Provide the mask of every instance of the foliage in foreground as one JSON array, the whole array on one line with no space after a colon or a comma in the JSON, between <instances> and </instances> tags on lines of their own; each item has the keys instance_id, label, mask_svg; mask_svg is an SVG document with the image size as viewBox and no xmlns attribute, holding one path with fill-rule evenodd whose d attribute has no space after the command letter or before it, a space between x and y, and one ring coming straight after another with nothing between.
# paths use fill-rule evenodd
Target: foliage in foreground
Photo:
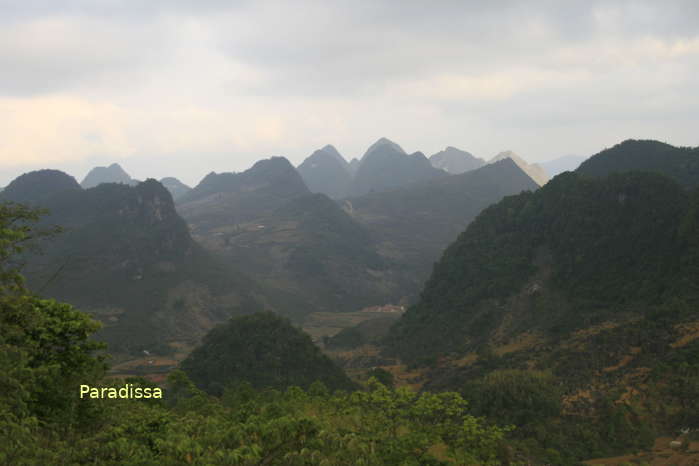
<instances>
[{"instance_id":1,"label":"foliage in foreground","mask_svg":"<svg viewBox=\"0 0 699 466\"><path fill-rule=\"evenodd\" d=\"M165 403L122 400L105 400L95 403L101 415L91 426L73 426L60 433L55 427L31 425L17 426L12 434L25 446L19 459L27 463L136 465L179 464L215 465L380 465L499 464L505 429L486 425L483 421L467 414L465 401L455 393L429 394L418 395L408 390L390 390L374 380L369 390L330 395L321 383L306 391L294 386L283 392L274 390L257 391L245 384L228 388L220 399L211 397L197 390L181 371L171 377L171 392L177 396ZM5 450L4 460L13 452Z\"/></svg>"},{"instance_id":2,"label":"foliage in foreground","mask_svg":"<svg viewBox=\"0 0 699 466\"><path fill-rule=\"evenodd\" d=\"M497 464L505 429L489 425L467 413L465 400L455 393L417 394L406 389L390 390L372 378L367 391L330 393L320 381L310 385L307 391L293 385L282 392L273 389L255 390L248 384L224 387L220 398L213 398L196 388L182 371L170 375L167 400L80 399L80 384L121 387L124 383L149 385L143 378L123 381L104 379L105 366L101 357L92 354L102 346L88 338L100 325L68 304L37 298L25 289L18 265L10 261L32 237L31 225L39 213L19 206L3 205L0 209L0 464L56 464L149 465L172 464L221 465L372 465L395 464L415 465L460 464ZM277 330L290 330L266 315L260 316Z\"/></svg>"}]
</instances>

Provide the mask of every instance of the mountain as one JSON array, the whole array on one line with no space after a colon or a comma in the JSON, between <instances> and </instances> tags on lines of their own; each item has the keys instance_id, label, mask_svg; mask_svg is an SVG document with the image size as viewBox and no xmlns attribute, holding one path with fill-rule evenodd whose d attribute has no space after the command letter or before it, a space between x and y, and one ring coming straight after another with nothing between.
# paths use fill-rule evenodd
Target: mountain
<instances>
[{"instance_id":1,"label":"mountain","mask_svg":"<svg viewBox=\"0 0 699 466\"><path fill-rule=\"evenodd\" d=\"M333 146L328 145L321 149L316 151L299 165L297 169L310 191L314 193L322 193L332 198L337 199L346 197L348 188L351 182L351 174L349 170L349 165L336 150Z\"/></svg>"},{"instance_id":2,"label":"mountain","mask_svg":"<svg viewBox=\"0 0 699 466\"><path fill-rule=\"evenodd\" d=\"M372 192L381 192L410 184L446 175L443 171L433 167L423 153L417 152L408 156L399 145L385 138L381 138L370 147L362 158L349 190L350 197L356 197Z\"/></svg>"},{"instance_id":3,"label":"mountain","mask_svg":"<svg viewBox=\"0 0 699 466\"><path fill-rule=\"evenodd\" d=\"M369 147L365 153L360 160L360 162L364 162L364 161L369 155L378 150L380 151L384 151L388 150L402 154L406 154L406 153L401 146L385 137L381 137Z\"/></svg>"},{"instance_id":4,"label":"mountain","mask_svg":"<svg viewBox=\"0 0 699 466\"><path fill-rule=\"evenodd\" d=\"M277 311L298 318L315 311L353 310L373 304L383 296L382 286L373 276L384 264L374 248L374 241L367 231L325 195L310 193L296 170L284 159L279 158L260 162L245 172L236 174L209 175L190 193L180 200L178 210L189 224L196 240L222 259L240 265L254 275L265 289L266 304Z\"/></svg>"},{"instance_id":5,"label":"mountain","mask_svg":"<svg viewBox=\"0 0 699 466\"><path fill-rule=\"evenodd\" d=\"M193 189L186 185L176 178L172 177L161 178L160 182L171 194L174 200L176 201L185 194Z\"/></svg>"},{"instance_id":6,"label":"mountain","mask_svg":"<svg viewBox=\"0 0 699 466\"><path fill-rule=\"evenodd\" d=\"M59 225L64 231L41 242L41 254L33 253L27 256L24 271L29 287L39 294L68 302L92 314L105 324L98 337L108 343L113 354L136 355L146 348L162 355L173 351L172 343L191 345L216 323L223 321L233 314L255 309L254 284L232 266L220 264L192 240L186 224L176 212L170 193L158 181L150 180L133 187L122 184L107 183L86 190L65 181L71 178L59 172L52 172L50 177L70 186L32 203L50 210L50 215L42 219L42 225ZM41 171L24 175L12 183L16 186L47 186L47 172ZM5 199L15 201L24 200L23 196L12 197L13 189Z\"/></svg>"},{"instance_id":7,"label":"mountain","mask_svg":"<svg viewBox=\"0 0 699 466\"><path fill-rule=\"evenodd\" d=\"M396 302L403 298L416 296L430 272L434 261L438 259L444 250L482 209L506 196L537 188L537 184L511 160L504 160L460 175L442 176L426 181L384 192L373 193L346 201L344 207L354 220L364 226L376 240L378 251L390 265L382 272L381 279L394 284L390 289L394 290L385 302Z\"/></svg>"},{"instance_id":8,"label":"mountain","mask_svg":"<svg viewBox=\"0 0 699 466\"><path fill-rule=\"evenodd\" d=\"M341 369L322 353L307 334L291 325L289 321L272 313L259 313L231 319L226 325L220 325L207 334L200 346L180 365L194 383L211 394L221 395L224 388L246 382L256 389L272 388L284 390L292 386L307 389L318 380L331 390L342 389L353 389L354 385Z\"/></svg>"},{"instance_id":9,"label":"mountain","mask_svg":"<svg viewBox=\"0 0 699 466\"><path fill-rule=\"evenodd\" d=\"M695 286L680 290L690 279L691 264L681 258L690 252L685 237L688 226L678 235L680 226L692 220L688 194L673 182L655 174L633 173L616 175L601 179L589 179L577 174L561 174L538 191L509 197L482 212L445 252L424 289L420 302L407 312L395 335L400 354L409 361L439 354L465 354L488 342L502 346L522 332L538 332L544 339L571 332L599 322L623 320L632 315L642 317L673 298L695 292Z\"/></svg>"},{"instance_id":10,"label":"mountain","mask_svg":"<svg viewBox=\"0 0 699 466\"><path fill-rule=\"evenodd\" d=\"M537 164L530 164L512 151L503 151L498 154L487 163L492 163L506 158L510 158L541 187L549 180L549 177L542 167Z\"/></svg>"},{"instance_id":11,"label":"mountain","mask_svg":"<svg viewBox=\"0 0 699 466\"><path fill-rule=\"evenodd\" d=\"M699 187L699 148L689 148L675 147L665 143L651 140L627 140L617 145L594 155L581 164L576 172L590 176L601 177L615 172L638 171L644 171L660 173L672 178L685 187Z\"/></svg>"},{"instance_id":12,"label":"mountain","mask_svg":"<svg viewBox=\"0 0 699 466\"><path fill-rule=\"evenodd\" d=\"M274 184L263 183L260 179L241 188L236 180L250 179L257 168L226 177L227 182L208 177L178 204L178 210L188 223L196 240L215 255L241 267L257 278L269 307L299 320L314 312L355 311L364 307L394 303L412 298L428 276L431 266L443 250L481 209L505 196L536 188L536 184L512 161L507 160L461 175L446 175L386 192L373 193L337 204L322 194L310 194L304 187L288 192L285 196L271 195L270 191L286 184L297 185L298 173L286 170L289 180L278 179ZM198 191L205 194L188 202ZM208 190L218 186L219 192Z\"/></svg>"},{"instance_id":13,"label":"mountain","mask_svg":"<svg viewBox=\"0 0 699 466\"><path fill-rule=\"evenodd\" d=\"M10 200L16 202L28 204L36 204L66 191L72 191L81 190L80 186L74 178L60 171L56 170L45 169L23 174L15 179L4 189L0 195L0 200Z\"/></svg>"},{"instance_id":14,"label":"mountain","mask_svg":"<svg viewBox=\"0 0 699 466\"><path fill-rule=\"evenodd\" d=\"M253 167L241 173L210 173L192 190L178 199L178 211L195 229L195 235L215 233L215 229L250 222L254 219L270 214L290 199L310 193L296 169L284 157L273 157L255 163Z\"/></svg>"},{"instance_id":15,"label":"mountain","mask_svg":"<svg viewBox=\"0 0 699 466\"><path fill-rule=\"evenodd\" d=\"M240 173L225 173L217 174L213 172L209 174L191 191L178 202L182 204L194 201L199 201L213 195L218 195L223 193L241 196L250 191L263 190L271 196L279 198L290 197L309 192L301 177L285 157L272 157L257 162L247 171Z\"/></svg>"},{"instance_id":16,"label":"mountain","mask_svg":"<svg viewBox=\"0 0 699 466\"><path fill-rule=\"evenodd\" d=\"M566 171L574 171L579 167L581 163L587 159L587 157L572 155L568 155L545 162L539 164L551 178Z\"/></svg>"},{"instance_id":17,"label":"mountain","mask_svg":"<svg viewBox=\"0 0 699 466\"><path fill-rule=\"evenodd\" d=\"M107 167L95 167L88 173L81 183L81 185L84 189L91 188L103 183L120 183L128 185L134 185L138 183L138 181L132 179L123 169L118 163L114 163Z\"/></svg>"},{"instance_id":18,"label":"mountain","mask_svg":"<svg viewBox=\"0 0 699 466\"><path fill-rule=\"evenodd\" d=\"M431 164L435 167L443 170L451 174L458 174L479 168L487 163L483 159L477 158L470 153L450 146L433 155L429 159Z\"/></svg>"},{"instance_id":19,"label":"mountain","mask_svg":"<svg viewBox=\"0 0 699 466\"><path fill-rule=\"evenodd\" d=\"M320 150L330 155L342 165L345 169L349 170L349 163L345 159L333 145L328 144L321 149Z\"/></svg>"},{"instance_id":20,"label":"mountain","mask_svg":"<svg viewBox=\"0 0 699 466\"><path fill-rule=\"evenodd\" d=\"M444 253L423 290L418 303L409 308L385 341L386 352L427 371L425 388L463 387L477 413L517 425L520 435L532 435L537 428L542 428L538 437L546 448L570 449L579 460L594 451L600 456L649 446L655 429L667 429L688 421L682 410L688 396L670 388L687 377L687 364L695 364L699 348L699 311L699 191L688 191L668 177L653 173L629 172L594 178L576 173L562 173L537 191L511 196L484 210ZM549 415L537 415L530 404L540 396L554 404ZM605 431L615 425L615 442L606 443ZM560 387L548 394L533 392L543 386ZM499 404L497 396L509 397L506 413ZM521 409L522 419L510 417Z\"/></svg>"}]
</instances>

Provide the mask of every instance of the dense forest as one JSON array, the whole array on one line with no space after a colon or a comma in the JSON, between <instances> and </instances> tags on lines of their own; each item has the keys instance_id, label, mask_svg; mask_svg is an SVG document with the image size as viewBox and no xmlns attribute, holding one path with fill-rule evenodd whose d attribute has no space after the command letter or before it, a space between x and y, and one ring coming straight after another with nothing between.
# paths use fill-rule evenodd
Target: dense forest
<instances>
[{"instance_id":1,"label":"dense forest","mask_svg":"<svg viewBox=\"0 0 699 466\"><path fill-rule=\"evenodd\" d=\"M483 211L445 252L424 289L419 300L392 329L384 343L385 352L428 372L424 389L458 390L473 402L474 412L519 427L512 436L537 456L543 454L555 463L649 448L656 433L699 428L699 418L692 402L699 393L699 342L696 331L699 274L698 223L699 192L687 190L666 175L630 171L597 178L576 172L559 175L539 190L511 196Z\"/></svg>"}]
</instances>

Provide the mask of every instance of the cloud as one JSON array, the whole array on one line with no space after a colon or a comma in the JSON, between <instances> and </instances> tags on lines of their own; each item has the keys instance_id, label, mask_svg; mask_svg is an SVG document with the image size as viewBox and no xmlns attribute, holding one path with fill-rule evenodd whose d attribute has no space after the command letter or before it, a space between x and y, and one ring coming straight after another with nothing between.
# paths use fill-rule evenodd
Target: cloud
<instances>
[{"instance_id":1,"label":"cloud","mask_svg":"<svg viewBox=\"0 0 699 466\"><path fill-rule=\"evenodd\" d=\"M132 161L144 177L151 159L167 165L167 173L187 177L196 172L244 169L260 156L285 155L297 163L319 146L332 142L349 157L359 155L379 136L393 137L410 150L436 151L453 144L485 157L509 147L537 161L570 152L591 153L626 137L655 137L686 145L698 145L695 123L699 98L694 82L699 68L699 3L694 1L608 0L560 2L551 0L486 2L446 0L436 3L409 0L263 1L105 0L19 1L0 0L0 168L80 163L98 158Z\"/></svg>"}]
</instances>

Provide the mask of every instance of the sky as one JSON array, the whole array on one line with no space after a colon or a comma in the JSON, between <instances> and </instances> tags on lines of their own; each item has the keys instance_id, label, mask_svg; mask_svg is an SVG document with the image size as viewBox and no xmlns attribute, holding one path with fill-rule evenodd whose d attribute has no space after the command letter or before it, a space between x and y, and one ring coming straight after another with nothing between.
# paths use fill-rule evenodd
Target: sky
<instances>
[{"instance_id":1,"label":"sky","mask_svg":"<svg viewBox=\"0 0 699 466\"><path fill-rule=\"evenodd\" d=\"M421 151L428 156L451 145L488 159L503 150L512 150L533 163L571 154L591 155L628 138L655 139L682 146L699 146L699 1L682 1L501 1L323 0L272 1L198 0L0 0L0 187L26 171L42 168L58 168L81 180L91 167L119 162L135 179L175 176L193 186L208 172L243 171L260 159L281 154L296 165L324 144L333 144L348 159L359 157L379 137L389 137L409 152Z\"/></svg>"}]
</instances>

